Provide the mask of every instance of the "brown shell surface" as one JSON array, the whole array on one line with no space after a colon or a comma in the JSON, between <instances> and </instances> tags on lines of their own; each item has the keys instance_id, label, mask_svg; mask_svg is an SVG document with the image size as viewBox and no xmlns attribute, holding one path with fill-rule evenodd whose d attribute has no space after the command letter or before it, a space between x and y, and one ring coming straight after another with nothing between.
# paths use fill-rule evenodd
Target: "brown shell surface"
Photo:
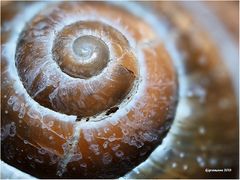
<instances>
[{"instance_id":1,"label":"brown shell surface","mask_svg":"<svg viewBox=\"0 0 240 180\"><path fill-rule=\"evenodd\" d=\"M10 35L2 43L5 49L2 55L2 129L3 133L2 144L2 157L4 161L34 176L41 178L115 178L125 174L147 158L161 141L167 132L174 116L177 98L177 82L176 73L170 57L156 33L147 23L123 8L103 3L94 3L73 2L67 3L51 4L24 24L24 28L19 33L14 49L10 49L11 38L15 32L12 28L1 31L3 37ZM77 42L77 49L73 50L75 40L82 36L88 40ZM25 11L23 3L17 3L21 11ZM91 54L91 47L95 48L93 54ZM85 60L89 55L91 60ZM92 73L95 69L98 73ZM86 70L80 71L86 67Z\"/></svg>"},{"instance_id":2,"label":"brown shell surface","mask_svg":"<svg viewBox=\"0 0 240 180\"><path fill-rule=\"evenodd\" d=\"M43 2L18 2L2 4L1 45L1 159L12 166L37 178L116 178L121 177L133 179L139 178L143 179L152 178L156 179L179 178L237 178L239 174L239 154L238 77L238 47L236 39L238 39L238 23L235 19L239 4L235 2L164 2L76 2L53 3ZM97 48L96 55L87 63L78 58L86 51L77 51L85 42ZM76 41L78 37L87 37L87 41ZM78 48L73 49L75 41Z\"/></svg>"}]
</instances>

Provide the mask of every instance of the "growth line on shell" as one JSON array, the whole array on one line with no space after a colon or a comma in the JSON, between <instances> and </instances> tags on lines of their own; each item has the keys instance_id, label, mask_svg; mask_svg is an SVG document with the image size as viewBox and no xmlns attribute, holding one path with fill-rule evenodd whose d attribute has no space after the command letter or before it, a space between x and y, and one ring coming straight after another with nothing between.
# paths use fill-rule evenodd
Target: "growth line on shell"
<instances>
[{"instance_id":1,"label":"growth line on shell","mask_svg":"<svg viewBox=\"0 0 240 180\"><path fill-rule=\"evenodd\" d=\"M81 131L81 122L75 124L75 125L73 137L69 140L67 140L66 145L69 145L70 147L69 149L68 146L66 151L65 151L63 146L64 153L63 158L59 161L57 170L56 175L61 177L64 173L68 164L71 160L71 159L74 155L75 150L76 152L77 146L79 142Z\"/></svg>"}]
</instances>

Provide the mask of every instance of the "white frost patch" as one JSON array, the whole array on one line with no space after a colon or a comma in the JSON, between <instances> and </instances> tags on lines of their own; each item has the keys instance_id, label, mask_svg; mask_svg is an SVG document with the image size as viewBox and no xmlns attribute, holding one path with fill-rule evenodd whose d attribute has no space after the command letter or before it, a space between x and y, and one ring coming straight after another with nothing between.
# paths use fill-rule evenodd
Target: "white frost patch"
<instances>
[{"instance_id":1,"label":"white frost patch","mask_svg":"<svg viewBox=\"0 0 240 180\"><path fill-rule=\"evenodd\" d=\"M15 122L10 122L12 123L6 124L7 125L1 127L1 141L2 141L8 137L8 136L13 137L16 135L16 127Z\"/></svg>"}]
</instances>

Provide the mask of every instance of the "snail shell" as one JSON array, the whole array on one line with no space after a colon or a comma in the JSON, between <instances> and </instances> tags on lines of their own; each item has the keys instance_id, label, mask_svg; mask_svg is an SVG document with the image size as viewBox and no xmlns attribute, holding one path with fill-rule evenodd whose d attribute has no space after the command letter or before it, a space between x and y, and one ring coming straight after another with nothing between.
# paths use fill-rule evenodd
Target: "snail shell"
<instances>
[{"instance_id":1,"label":"snail shell","mask_svg":"<svg viewBox=\"0 0 240 180\"><path fill-rule=\"evenodd\" d=\"M137 167L124 177L131 178L187 178L236 177L238 169L237 159L238 155L237 103L232 80L222 60L224 56L217 50L221 47L213 42L211 35L196 22L189 10L194 7L183 3L179 4L169 2L143 3L145 7L132 3L125 5L118 3L104 3L68 2L66 3L37 3L17 5L13 11L17 14L4 29L2 33L2 109L2 157L4 161L36 177L47 178L115 178L123 175L135 167ZM231 169L230 173L209 173L205 171L212 168ZM173 117L175 121L168 133ZM159 147L144 161L157 146ZM175 115L177 98L179 102ZM238 53L232 52L231 57Z\"/></svg>"},{"instance_id":2,"label":"snail shell","mask_svg":"<svg viewBox=\"0 0 240 180\"><path fill-rule=\"evenodd\" d=\"M5 130L9 129L10 136L3 137L3 148L14 148L15 153L11 156L9 151L4 150L3 156L5 161L35 176L43 178L65 177L72 178L115 178L123 175L146 159L151 152L162 140L165 135L174 116L177 97L177 78L171 59L154 29L136 16L123 8L103 3L66 2L68 3L54 3L40 10L38 3L29 8L39 8L36 15L25 22L20 22L25 26L18 35L17 39L7 39L3 57L2 90L4 113L2 124Z\"/></svg>"}]
</instances>

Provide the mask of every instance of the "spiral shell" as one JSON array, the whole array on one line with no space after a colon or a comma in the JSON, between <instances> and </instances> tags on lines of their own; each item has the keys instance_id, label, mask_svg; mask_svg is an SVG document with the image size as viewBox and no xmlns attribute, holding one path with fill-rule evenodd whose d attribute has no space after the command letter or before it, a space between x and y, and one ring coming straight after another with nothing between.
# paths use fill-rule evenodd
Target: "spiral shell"
<instances>
[{"instance_id":1,"label":"spiral shell","mask_svg":"<svg viewBox=\"0 0 240 180\"><path fill-rule=\"evenodd\" d=\"M10 16L5 17L2 33L2 77L1 81L2 117L1 141L2 145L2 159L7 163L36 177L45 178L115 178L125 175L126 178L197 178L236 177L238 172L238 141L236 87L233 82L235 74L228 71L223 60L235 60L237 55L235 46L220 25L213 24L218 30L211 32L212 25L200 26L214 18L201 3L151 2L134 3L102 2L83 2L43 3L35 2L33 3L16 3ZM207 14L210 19L202 22L196 15L199 11L196 7ZM211 169L227 169L229 172L210 172Z\"/></svg>"},{"instance_id":2,"label":"spiral shell","mask_svg":"<svg viewBox=\"0 0 240 180\"><path fill-rule=\"evenodd\" d=\"M4 150L4 160L37 177L64 177L111 178L121 176L146 159L149 154L162 140L168 130L175 111L177 96L177 80L173 64L159 37L153 28L126 9L104 3L67 2L69 3L55 3L37 12L35 16L27 21L20 33L16 43L16 50L13 57L8 57L9 52L3 54L3 102L5 110L9 112L4 114L3 123L4 127L9 125L15 129L15 133L9 137L3 139L4 147L16 147L23 150L20 154L14 154L13 158L21 160L12 162L12 157ZM13 51L6 45L5 50Z\"/></svg>"}]
</instances>

